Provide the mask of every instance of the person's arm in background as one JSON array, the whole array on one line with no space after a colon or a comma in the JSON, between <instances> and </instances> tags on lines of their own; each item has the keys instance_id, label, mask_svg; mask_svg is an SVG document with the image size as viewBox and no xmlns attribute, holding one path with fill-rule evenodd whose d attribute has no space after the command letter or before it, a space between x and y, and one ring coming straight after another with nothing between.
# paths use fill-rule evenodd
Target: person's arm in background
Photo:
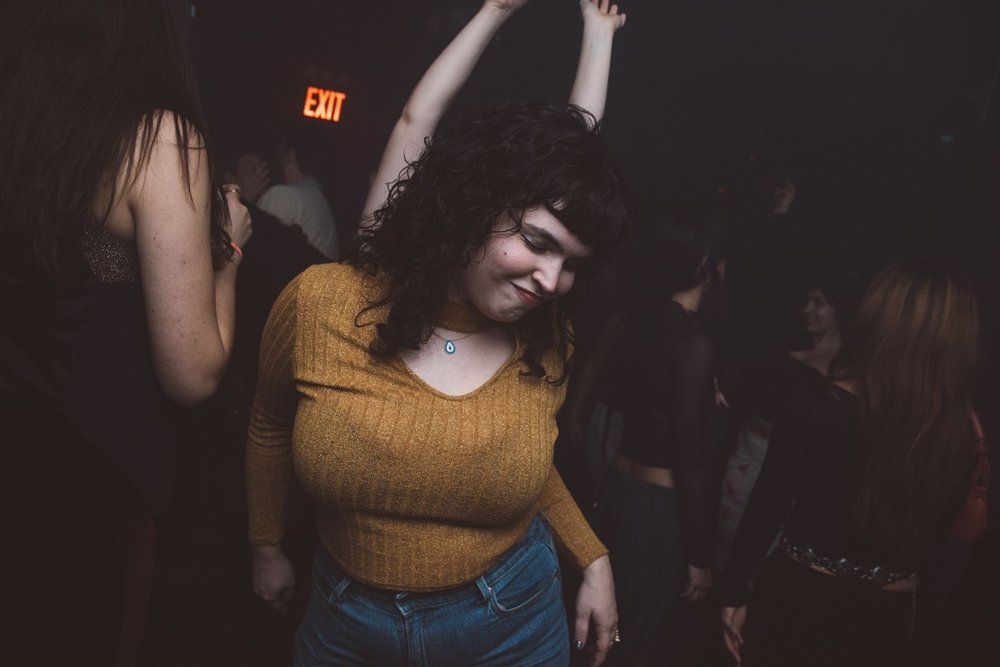
<instances>
[{"instance_id":1,"label":"person's arm in background","mask_svg":"<svg viewBox=\"0 0 1000 667\"><path fill-rule=\"evenodd\" d=\"M124 200L135 223L135 236L155 373L166 394L180 405L193 405L210 397L218 387L232 348L235 318L235 285L240 255L236 254L217 271L213 269L210 236L210 198L212 194L208 162L202 138L195 131L189 138L190 147L177 147L175 123L184 122L169 112L162 112L161 121L145 167L129 190L124 193ZM235 245L243 246L251 234L249 211L240 203L237 192L229 191L225 195L231 221L229 231ZM187 151L188 173L184 173L181 151Z\"/></svg>"},{"instance_id":2,"label":"person's arm in background","mask_svg":"<svg viewBox=\"0 0 1000 667\"><path fill-rule=\"evenodd\" d=\"M672 353L670 369L673 378L672 401L668 411L675 457L674 469L688 569L688 580L682 597L695 602L702 599L712 585L711 561L712 543L718 520L713 509L707 438L705 431L706 418L714 388L714 352L712 343L704 333L697 333L683 340Z\"/></svg>"}]
</instances>

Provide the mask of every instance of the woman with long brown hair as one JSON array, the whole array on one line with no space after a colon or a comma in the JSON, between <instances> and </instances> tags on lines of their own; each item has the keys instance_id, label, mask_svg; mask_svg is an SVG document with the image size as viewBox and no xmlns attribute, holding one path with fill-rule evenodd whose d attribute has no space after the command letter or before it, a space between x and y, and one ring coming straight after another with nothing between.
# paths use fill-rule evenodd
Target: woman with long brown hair
<instances>
[{"instance_id":1,"label":"woman with long brown hair","mask_svg":"<svg viewBox=\"0 0 1000 667\"><path fill-rule=\"evenodd\" d=\"M976 456L971 381L976 359L979 327L976 298L968 281L956 270L934 259L899 261L879 274L863 298L856 320L828 380L818 377L793 395L783 418L777 421L766 459L736 536L723 586L724 641L740 663L768 665L886 665L896 658L912 633L920 573L944 547L950 527L970 487ZM761 568L747 609L747 588L774 537L784 527L782 544Z\"/></svg>"},{"instance_id":2,"label":"woman with long brown hair","mask_svg":"<svg viewBox=\"0 0 1000 667\"><path fill-rule=\"evenodd\" d=\"M0 416L5 432L4 488L9 495L12 579L27 586L6 599L21 621L13 638L45 664L135 665L152 583L154 517L169 507L184 415L179 409L209 399L222 378L234 341L236 279L244 245L251 236L250 218L236 187L213 188L206 125L188 45L188 6L174 0L49 0L5 5L0 40L0 239Z\"/></svg>"}]
</instances>

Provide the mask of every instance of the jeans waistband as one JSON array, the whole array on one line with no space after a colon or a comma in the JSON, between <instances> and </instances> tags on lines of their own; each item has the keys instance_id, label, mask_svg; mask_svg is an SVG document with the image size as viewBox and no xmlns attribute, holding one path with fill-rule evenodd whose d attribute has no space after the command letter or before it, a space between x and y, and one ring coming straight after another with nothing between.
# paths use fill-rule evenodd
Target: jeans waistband
<instances>
[{"instance_id":1,"label":"jeans waistband","mask_svg":"<svg viewBox=\"0 0 1000 667\"><path fill-rule=\"evenodd\" d=\"M374 599L388 602L405 600L420 607L433 607L447 604L472 596L487 599L491 589L501 584L517 572L522 561L529 553L530 548L540 541L554 551L551 533L546 520L539 513L531 522L521 540L502 555L494 566L478 578L465 584L439 591L419 592L385 589L358 581L343 570L321 544L317 549L316 566L329 573L336 582L333 593L337 598L349 588L358 593Z\"/></svg>"}]
</instances>

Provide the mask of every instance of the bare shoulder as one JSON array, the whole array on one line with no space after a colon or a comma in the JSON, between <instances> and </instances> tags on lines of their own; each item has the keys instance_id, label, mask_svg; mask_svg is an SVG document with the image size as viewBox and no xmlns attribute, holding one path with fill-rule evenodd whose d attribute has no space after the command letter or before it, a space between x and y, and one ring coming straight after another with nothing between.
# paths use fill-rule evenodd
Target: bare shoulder
<instances>
[{"instance_id":1,"label":"bare shoulder","mask_svg":"<svg viewBox=\"0 0 1000 667\"><path fill-rule=\"evenodd\" d=\"M134 242L136 238L136 227L141 199L158 198L171 189L176 189L175 183L183 184L191 199L197 196L204 199L208 192L208 171L204 138L191 122L169 110L157 110L140 118L137 122L135 139L131 155L124 158L116 173L108 175L95 193L94 211L111 234L125 241ZM181 142L186 143L186 149L180 149ZM184 167L189 173L185 178Z\"/></svg>"},{"instance_id":2,"label":"bare shoulder","mask_svg":"<svg viewBox=\"0 0 1000 667\"><path fill-rule=\"evenodd\" d=\"M154 142L169 146L178 147L182 145L182 140L185 148L191 150L204 150L206 146L203 136L192 121L170 110L164 109L157 109L141 117L138 123L137 145L142 145L151 131Z\"/></svg>"}]
</instances>

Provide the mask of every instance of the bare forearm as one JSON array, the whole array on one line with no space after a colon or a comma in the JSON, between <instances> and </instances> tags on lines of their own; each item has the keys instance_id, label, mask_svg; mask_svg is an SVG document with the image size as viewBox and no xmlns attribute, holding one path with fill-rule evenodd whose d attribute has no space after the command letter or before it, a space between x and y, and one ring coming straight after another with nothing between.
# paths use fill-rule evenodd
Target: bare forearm
<instances>
[{"instance_id":1,"label":"bare forearm","mask_svg":"<svg viewBox=\"0 0 1000 667\"><path fill-rule=\"evenodd\" d=\"M615 32L625 24L625 15L620 13L617 6L608 0L580 0L581 11L584 25L579 62L569 102L590 112L598 122L604 117L611 61L612 45Z\"/></svg>"},{"instance_id":2,"label":"bare forearm","mask_svg":"<svg viewBox=\"0 0 1000 667\"><path fill-rule=\"evenodd\" d=\"M483 6L433 63L418 83L404 107L402 118L415 125L429 128L428 137L454 97L464 84L495 33L511 14L511 10L505 10L488 4Z\"/></svg>"},{"instance_id":3,"label":"bare forearm","mask_svg":"<svg viewBox=\"0 0 1000 667\"><path fill-rule=\"evenodd\" d=\"M235 323L235 287L237 268L234 262L229 262L223 269L212 273L214 304L206 303L203 307L205 311L192 327L193 331L182 344L169 345L160 341L165 332L152 329L153 355L157 375L166 394L175 402L184 406L194 406L210 398L216 391L223 375L233 346Z\"/></svg>"},{"instance_id":4,"label":"bare forearm","mask_svg":"<svg viewBox=\"0 0 1000 667\"><path fill-rule=\"evenodd\" d=\"M585 25L577 71L569 102L581 107L593 114L596 120L601 121L605 110L611 60L613 33L599 26Z\"/></svg>"}]
</instances>

